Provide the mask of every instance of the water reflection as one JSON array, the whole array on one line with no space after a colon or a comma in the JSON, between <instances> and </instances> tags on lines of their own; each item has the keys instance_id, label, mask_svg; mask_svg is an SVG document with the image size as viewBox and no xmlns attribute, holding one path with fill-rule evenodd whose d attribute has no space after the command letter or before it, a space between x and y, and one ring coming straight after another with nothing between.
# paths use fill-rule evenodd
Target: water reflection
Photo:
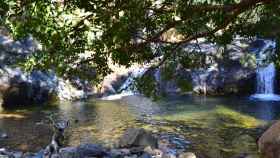
<instances>
[{"instance_id":1,"label":"water reflection","mask_svg":"<svg viewBox=\"0 0 280 158\"><path fill-rule=\"evenodd\" d=\"M204 97L185 95L187 96L173 96L156 102L144 97L138 96L133 96L125 97L120 100L108 101L92 99L82 102L62 102L51 106L12 110L4 110L0 111L0 131L7 132L10 137L6 140L0 140L0 147L7 147L24 150L36 151L48 144L52 132L47 118L51 115L57 119L66 119L71 121L71 127L67 131L67 145L73 145L89 142L96 142L111 146L124 131L126 129L130 127L142 127L153 131L177 133L184 136L193 143L192 150L202 154L207 153L210 158L228 157L241 152L247 152L255 154L257 151L255 142L257 129L269 120L278 119L280 112L278 102L264 102L252 101L246 98L231 97L231 98L221 97Z\"/></svg>"}]
</instances>

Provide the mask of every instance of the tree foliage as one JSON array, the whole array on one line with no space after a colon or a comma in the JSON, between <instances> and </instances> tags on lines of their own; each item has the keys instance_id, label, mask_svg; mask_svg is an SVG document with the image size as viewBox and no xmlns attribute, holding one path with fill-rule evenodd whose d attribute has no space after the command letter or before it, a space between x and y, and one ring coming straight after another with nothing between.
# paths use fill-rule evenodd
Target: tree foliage
<instances>
[{"instance_id":1,"label":"tree foliage","mask_svg":"<svg viewBox=\"0 0 280 158\"><path fill-rule=\"evenodd\" d=\"M94 80L100 80L111 71L107 63L111 62L125 66L129 66L134 63L149 63L161 55L161 61L155 63L154 67L158 66L180 54L180 48L188 42L195 41L199 38L204 38L211 42L224 45L232 41L233 37L237 35L248 37L260 36L274 38L280 41L280 2L277 0L63 0L58 1L52 0L2 0L0 3L0 23L8 28L15 38L20 38L30 34L33 36L42 44L43 48L28 58L24 63L25 68L29 70L36 68L53 69L60 74L78 74L85 77L92 77L92 72L94 72ZM174 28L178 37L176 40L170 40L167 33ZM183 60L185 65L190 66L192 62L197 64L187 58L189 60Z\"/></svg>"}]
</instances>

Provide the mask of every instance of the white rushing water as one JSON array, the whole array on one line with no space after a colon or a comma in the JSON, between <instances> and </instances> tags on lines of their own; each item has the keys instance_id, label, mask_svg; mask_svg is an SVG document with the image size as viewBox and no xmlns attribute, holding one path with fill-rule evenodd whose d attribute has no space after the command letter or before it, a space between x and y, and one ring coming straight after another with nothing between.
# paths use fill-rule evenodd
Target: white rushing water
<instances>
[{"instance_id":1,"label":"white rushing water","mask_svg":"<svg viewBox=\"0 0 280 158\"><path fill-rule=\"evenodd\" d=\"M118 91L120 92L120 93L107 96L101 98L101 100L118 100L123 98L124 97L125 97L137 94L137 92L134 87L133 85L134 81L137 77L141 77L147 70L147 68L143 67L139 67L141 68L136 68L131 71L129 76L123 84Z\"/></svg>"},{"instance_id":2,"label":"white rushing water","mask_svg":"<svg viewBox=\"0 0 280 158\"><path fill-rule=\"evenodd\" d=\"M265 67L259 67L257 70L257 93L251 96L254 100L255 99L267 101L280 101L280 96L275 94L274 93L274 87L275 71L275 67L273 63L272 63Z\"/></svg>"},{"instance_id":3,"label":"white rushing water","mask_svg":"<svg viewBox=\"0 0 280 158\"><path fill-rule=\"evenodd\" d=\"M272 63L264 67L265 66L261 66L266 59L269 54L266 54L267 50L272 47L275 48L274 41L268 42L266 40L265 45L258 53L258 57L259 56L257 60L258 65L259 65L257 69L256 83L257 85L256 93L255 94L251 96L251 98L264 101L280 101L280 96L274 93L274 83L275 79L276 71L275 65Z\"/></svg>"},{"instance_id":4,"label":"white rushing water","mask_svg":"<svg viewBox=\"0 0 280 158\"><path fill-rule=\"evenodd\" d=\"M257 73L257 93L266 94L273 94L274 92L274 83L275 71L275 67L273 63L272 63L265 67L258 68Z\"/></svg>"}]
</instances>

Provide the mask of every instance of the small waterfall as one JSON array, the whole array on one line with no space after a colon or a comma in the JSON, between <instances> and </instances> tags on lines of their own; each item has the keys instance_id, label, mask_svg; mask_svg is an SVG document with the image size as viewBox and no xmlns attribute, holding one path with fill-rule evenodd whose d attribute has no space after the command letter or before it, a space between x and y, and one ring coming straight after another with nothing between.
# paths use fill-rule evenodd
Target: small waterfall
<instances>
[{"instance_id":1,"label":"small waterfall","mask_svg":"<svg viewBox=\"0 0 280 158\"><path fill-rule=\"evenodd\" d=\"M268 66L264 67L259 67L257 70L257 89L256 94L252 95L251 98L259 100L268 101L280 101L280 96L275 94L274 93L274 88L275 70L276 70L275 67L273 63L270 63Z\"/></svg>"},{"instance_id":2,"label":"small waterfall","mask_svg":"<svg viewBox=\"0 0 280 158\"><path fill-rule=\"evenodd\" d=\"M101 98L103 100L118 100L124 97L133 95L137 94L137 90L135 90L134 83L135 78L140 77L147 71L147 68L145 67L138 67L140 68L136 68L131 71L129 76L119 89L117 90L119 93L111 95Z\"/></svg>"},{"instance_id":3,"label":"small waterfall","mask_svg":"<svg viewBox=\"0 0 280 158\"><path fill-rule=\"evenodd\" d=\"M257 70L257 93L260 94L273 94L274 92L274 85L275 71L275 67L273 63L272 63L265 67L259 67Z\"/></svg>"},{"instance_id":4,"label":"small waterfall","mask_svg":"<svg viewBox=\"0 0 280 158\"><path fill-rule=\"evenodd\" d=\"M257 88L255 94L251 96L251 98L264 101L280 101L280 96L275 94L274 93L274 83L275 79L276 71L274 63L271 63L265 66L263 66L267 60L268 56L272 54L267 54L266 55L267 51L271 50L271 46L272 46L272 53L275 53L273 52L275 49L275 45L271 45L271 43L273 42L266 42L264 46L261 48L257 54L257 66L258 64L256 75L257 73L256 80Z\"/></svg>"}]
</instances>

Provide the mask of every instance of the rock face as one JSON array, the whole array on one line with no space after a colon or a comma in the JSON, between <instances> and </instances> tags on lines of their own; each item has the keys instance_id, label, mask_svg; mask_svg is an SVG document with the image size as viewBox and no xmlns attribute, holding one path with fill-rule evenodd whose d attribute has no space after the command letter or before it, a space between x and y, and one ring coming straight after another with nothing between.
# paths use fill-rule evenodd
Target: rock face
<instances>
[{"instance_id":1,"label":"rock face","mask_svg":"<svg viewBox=\"0 0 280 158\"><path fill-rule=\"evenodd\" d=\"M211 44L202 42L200 45L202 54L205 58L202 65L198 65L194 68L186 66L182 61L185 61L179 57L179 59L173 59L177 62L163 64L160 68L148 71L144 75L148 76L154 80L158 94L181 93L189 92L191 91L197 94L216 95L248 95L254 93L256 88L255 81L256 83L256 60L255 56L257 52L266 48L270 49L272 48L265 44L273 43L265 40L257 40L257 42L250 43L249 40L235 39L232 44L228 45L227 48L222 51L219 50L218 46ZM188 56L188 51L192 50L194 46L190 44L183 48L186 52L186 56ZM220 53L224 51L227 53Z\"/></svg>"},{"instance_id":2,"label":"rock face","mask_svg":"<svg viewBox=\"0 0 280 158\"><path fill-rule=\"evenodd\" d=\"M79 79L73 80L65 80L56 76L55 74L51 72L33 71L32 73L28 74L24 72L17 68L3 67L5 68L0 69L0 91L3 100L2 105L6 107L17 106L22 106L40 104L45 103L51 101L55 99L64 100L72 100L85 98L92 94L93 89L90 84L85 81L80 81ZM76 84L73 83L76 82Z\"/></svg>"},{"instance_id":3,"label":"rock face","mask_svg":"<svg viewBox=\"0 0 280 158\"><path fill-rule=\"evenodd\" d=\"M129 71L126 73L122 74L114 73L107 76L105 78L101 84L101 87L99 92L100 96L106 96L118 93L118 91L124 83L128 77L129 75Z\"/></svg>"},{"instance_id":4,"label":"rock face","mask_svg":"<svg viewBox=\"0 0 280 158\"><path fill-rule=\"evenodd\" d=\"M46 72L35 70L30 73L25 72L21 69L19 67L15 67L17 60L26 58L37 50L41 47L32 37L28 37L20 41L14 41L7 35L0 34L0 95L2 98L2 103L5 107L22 106L46 103L54 99L65 100L72 100L85 98L93 93L93 87L86 81L81 80L77 78L65 79L59 77L55 75L55 73L50 71Z\"/></svg>"},{"instance_id":5,"label":"rock face","mask_svg":"<svg viewBox=\"0 0 280 158\"><path fill-rule=\"evenodd\" d=\"M265 131L259 139L258 142L258 146L260 151L264 158L279 158L280 156L280 121L278 121L272 125L269 129Z\"/></svg>"},{"instance_id":6,"label":"rock face","mask_svg":"<svg viewBox=\"0 0 280 158\"><path fill-rule=\"evenodd\" d=\"M23 105L27 105L38 104L46 102L52 99L52 96L54 96L55 90L55 80L53 79L54 75L47 75L43 73L38 72L34 72L29 76L28 76L23 73L18 69L13 69L8 68L4 69L1 70L4 70L0 79L2 87L4 84L6 88L2 88L1 91L3 99L3 106Z\"/></svg>"},{"instance_id":7,"label":"rock face","mask_svg":"<svg viewBox=\"0 0 280 158\"><path fill-rule=\"evenodd\" d=\"M238 66L220 68L220 70L190 70L179 67L174 74L171 79L167 80L163 79L159 74L161 73L161 69L150 71L149 70L149 74L145 74L153 77L156 83L157 93L159 94L182 93L191 91L197 94L214 95L247 95L255 93L255 84L256 74L254 69L245 68L240 65L236 65Z\"/></svg>"},{"instance_id":8,"label":"rock face","mask_svg":"<svg viewBox=\"0 0 280 158\"><path fill-rule=\"evenodd\" d=\"M238 67L225 68L221 70L205 71L196 71L192 73L193 89L194 92L199 94L216 95L227 95L234 94L241 95L252 94L255 90L255 82L256 74L254 70L253 69L243 68L240 66L236 66Z\"/></svg>"}]
</instances>

